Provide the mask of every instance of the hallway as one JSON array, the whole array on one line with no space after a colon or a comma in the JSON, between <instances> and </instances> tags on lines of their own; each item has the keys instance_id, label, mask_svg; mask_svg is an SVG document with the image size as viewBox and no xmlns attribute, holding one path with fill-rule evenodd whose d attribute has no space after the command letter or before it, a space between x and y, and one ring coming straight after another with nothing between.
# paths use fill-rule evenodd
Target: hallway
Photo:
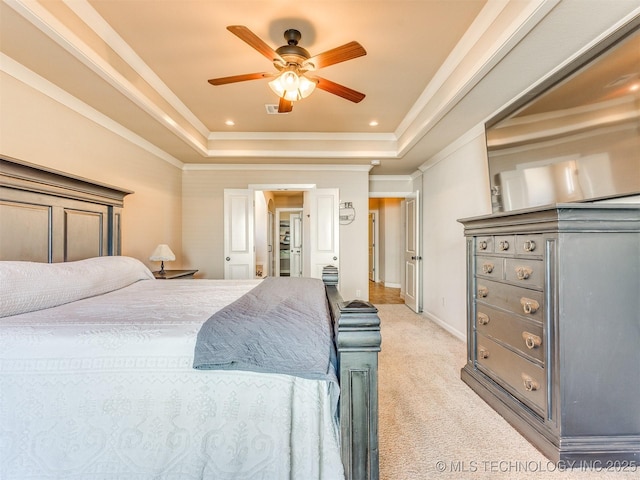
<instances>
[{"instance_id":1,"label":"hallway","mask_svg":"<svg viewBox=\"0 0 640 480\"><path fill-rule=\"evenodd\" d=\"M378 283L370 281L369 286L369 301L373 304L404 304L404 300L400 297L400 288L392 288L384 287L384 283Z\"/></svg>"}]
</instances>

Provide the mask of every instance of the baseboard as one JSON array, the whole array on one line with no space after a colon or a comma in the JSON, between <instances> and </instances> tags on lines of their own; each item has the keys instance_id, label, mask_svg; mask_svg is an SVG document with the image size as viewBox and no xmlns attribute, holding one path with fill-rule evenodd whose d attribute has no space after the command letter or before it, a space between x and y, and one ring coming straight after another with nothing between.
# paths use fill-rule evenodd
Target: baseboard
<instances>
[{"instance_id":1,"label":"baseboard","mask_svg":"<svg viewBox=\"0 0 640 480\"><path fill-rule=\"evenodd\" d=\"M389 288L401 288L401 284L397 283L386 282L382 282L384 286L384 287Z\"/></svg>"},{"instance_id":2,"label":"baseboard","mask_svg":"<svg viewBox=\"0 0 640 480\"><path fill-rule=\"evenodd\" d=\"M466 343L467 339L466 337L466 333L461 332L453 328L447 323L430 313L424 311L420 314L425 317L439 326L451 334L455 337Z\"/></svg>"}]
</instances>

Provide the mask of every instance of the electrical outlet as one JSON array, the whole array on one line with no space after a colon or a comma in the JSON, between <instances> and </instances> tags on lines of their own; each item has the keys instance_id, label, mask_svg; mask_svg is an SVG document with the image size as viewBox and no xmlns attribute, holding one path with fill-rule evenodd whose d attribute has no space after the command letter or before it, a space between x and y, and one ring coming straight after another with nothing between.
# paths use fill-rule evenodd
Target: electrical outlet
<instances>
[{"instance_id":1,"label":"electrical outlet","mask_svg":"<svg viewBox=\"0 0 640 480\"><path fill-rule=\"evenodd\" d=\"M361 296L361 291L362 290L358 289L356 291L356 298L360 298Z\"/></svg>"}]
</instances>

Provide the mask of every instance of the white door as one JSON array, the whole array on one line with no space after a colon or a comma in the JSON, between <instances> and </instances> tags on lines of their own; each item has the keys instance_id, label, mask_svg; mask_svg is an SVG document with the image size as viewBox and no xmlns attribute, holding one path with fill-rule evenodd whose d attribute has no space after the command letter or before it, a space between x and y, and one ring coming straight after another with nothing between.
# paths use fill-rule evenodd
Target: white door
<instances>
[{"instance_id":1,"label":"white door","mask_svg":"<svg viewBox=\"0 0 640 480\"><path fill-rule=\"evenodd\" d=\"M309 258L309 262L304 262L303 269L304 276L321 278L323 267L329 265L333 265L339 268L339 189L317 189L308 191L305 200L305 216L309 223L309 242L305 243L309 251L305 258Z\"/></svg>"},{"instance_id":2,"label":"white door","mask_svg":"<svg viewBox=\"0 0 640 480\"><path fill-rule=\"evenodd\" d=\"M253 190L235 189L225 189L224 194L224 279L249 279L255 277L254 237L253 202L254 195Z\"/></svg>"},{"instance_id":3,"label":"white door","mask_svg":"<svg viewBox=\"0 0 640 480\"><path fill-rule=\"evenodd\" d=\"M376 227L376 216L374 212L369 212L369 216L368 223L369 227L368 232L368 242L369 276L369 281L376 282L376 261L375 249L377 244Z\"/></svg>"},{"instance_id":4,"label":"white door","mask_svg":"<svg viewBox=\"0 0 640 480\"><path fill-rule=\"evenodd\" d=\"M405 246L404 250L405 278L405 304L417 313L421 312L420 291L420 270L421 258L420 254L419 217L420 213L419 202L419 192L416 191L406 199L405 218Z\"/></svg>"},{"instance_id":5,"label":"white door","mask_svg":"<svg viewBox=\"0 0 640 480\"><path fill-rule=\"evenodd\" d=\"M291 229L290 242L290 277L298 277L302 276L302 212L298 213L292 213L290 216L290 225Z\"/></svg>"},{"instance_id":6,"label":"white door","mask_svg":"<svg viewBox=\"0 0 640 480\"><path fill-rule=\"evenodd\" d=\"M268 253L268 257L267 268L265 272L266 276L273 276L275 271L274 260L274 213L268 210L267 231Z\"/></svg>"}]
</instances>

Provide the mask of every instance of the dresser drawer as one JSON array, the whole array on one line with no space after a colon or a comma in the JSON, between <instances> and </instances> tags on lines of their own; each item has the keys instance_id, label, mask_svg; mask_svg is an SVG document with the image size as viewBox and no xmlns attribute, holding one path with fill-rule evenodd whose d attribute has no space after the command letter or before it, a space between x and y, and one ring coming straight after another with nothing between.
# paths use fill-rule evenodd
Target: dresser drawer
<instances>
[{"instance_id":1,"label":"dresser drawer","mask_svg":"<svg viewBox=\"0 0 640 480\"><path fill-rule=\"evenodd\" d=\"M539 362L544 365L543 327L540 323L527 320L502 311L496 310L484 305L479 304L477 307L476 322L476 331L484 336L493 338L503 343L527 356L531 359Z\"/></svg>"},{"instance_id":2,"label":"dresser drawer","mask_svg":"<svg viewBox=\"0 0 640 480\"><path fill-rule=\"evenodd\" d=\"M478 368L540 415L544 417L546 413L546 387L545 370L540 366L531 362L482 335L477 335L477 362Z\"/></svg>"},{"instance_id":3,"label":"dresser drawer","mask_svg":"<svg viewBox=\"0 0 640 480\"><path fill-rule=\"evenodd\" d=\"M506 310L533 320L540 322L544 320L543 311L543 292L496 282L488 279L480 278L476 278L476 301L491 306Z\"/></svg>"},{"instance_id":4,"label":"dresser drawer","mask_svg":"<svg viewBox=\"0 0 640 480\"><path fill-rule=\"evenodd\" d=\"M533 288L542 289L544 286L544 262L540 260L517 258L507 258L505 265L505 279L510 282L518 284L528 288Z\"/></svg>"},{"instance_id":5,"label":"dresser drawer","mask_svg":"<svg viewBox=\"0 0 640 480\"><path fill-rule=\"evenodd\" d=\"M477 275L495 279L496 280L503 280L503 269L504 259L498 257L480 256L480 255L476 257L476 273Z\"/></svg>"},{"instance_id":6,"label":"dresser drawer","mask_svg":"<svg viewBox=\"0 0 640 480\"><path fill-rule=\"evenodd\" d=\"M483 237L476 237L475 242L475 251L480 254L485 253L492 253L494 248L493 245L493 236L485 236Z\"/></svg>"},{"instance_id":7,"label":"dresser drawer","mask_svg":"<svg viewBox=\"0 0 640 480\"><path fill-rule=\"evenodd\" d=\"M515 246L515 235L508 235L504 236L494 236L494 252L501 254L515 254L516 249Z\"/></svg>"},{"instance_id":8,"label":"dresser drawer","mask_svg":"<svg viewBox=\"0 0 640 480\"><path fill-rule=\"evenodd\" d=\"M515 240L515 253L519 255L536 256L542 256L544 249L544 237L541 235L516 235Z\"/></svg>"}]
</instances>

